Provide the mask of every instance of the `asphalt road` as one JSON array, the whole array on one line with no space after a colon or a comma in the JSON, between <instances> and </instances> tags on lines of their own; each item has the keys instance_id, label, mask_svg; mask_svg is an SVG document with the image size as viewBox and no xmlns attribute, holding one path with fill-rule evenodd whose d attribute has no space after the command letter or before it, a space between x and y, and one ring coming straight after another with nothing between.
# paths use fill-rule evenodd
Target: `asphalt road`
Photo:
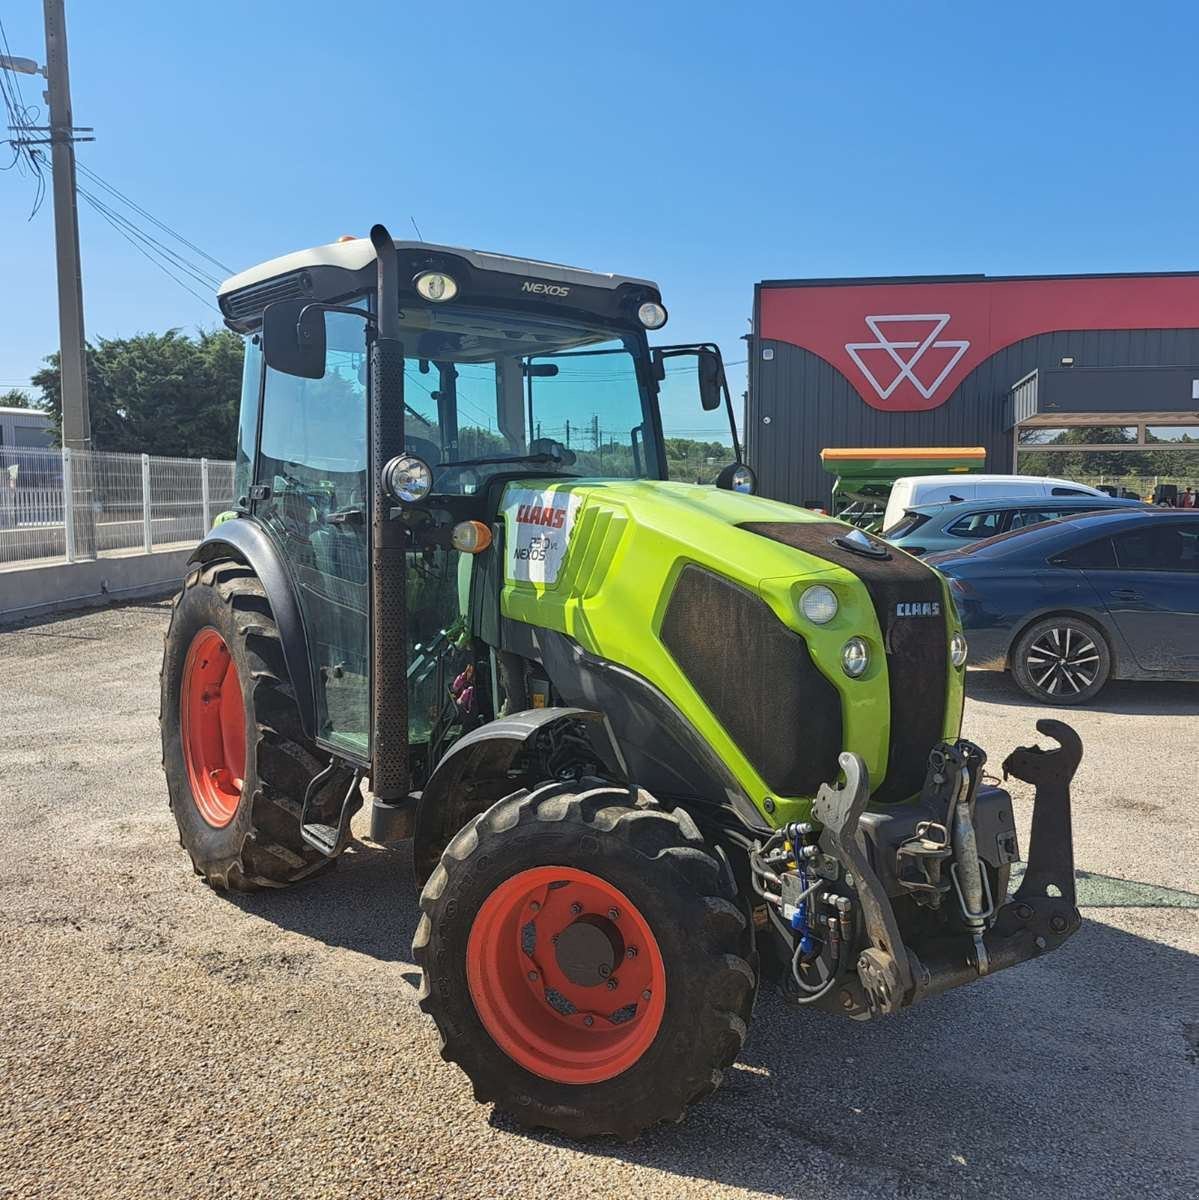
<instances>
[{"instance_id":1,"label":"asphalt road","mask_svg":"<svg viewBox=\"0 0 1199 1200\"><path fill-rule=\"evenodd\" d=\"M167 609L153 604L69 617L0 633L0 1152L0 1196L83 1197L785 1196L820 1197L1193 1197L1199 1187L1194 1154L1199 1038L1197 779L1199 686L1121 685L1073 718L1088 748L1074 790L1085 929L1057 954L873 1025L793 1011L763 995L745 1053L719 1092L678 1125L629 1144L575 1144L522 1132L473 1101L466 1079L438 1058L436 1032L415 1006L418 978L409 957L415 909L407 852L357 843L328 877L285 893L230 899L197 881L177 841L158 764L157 671ZM994 763L1031 734L1037 715L1002 678L972 673L965 732L990 749ZM1027 821L1027 793L1017 790L1018 813Z\"/></svg>"}]
</instances>

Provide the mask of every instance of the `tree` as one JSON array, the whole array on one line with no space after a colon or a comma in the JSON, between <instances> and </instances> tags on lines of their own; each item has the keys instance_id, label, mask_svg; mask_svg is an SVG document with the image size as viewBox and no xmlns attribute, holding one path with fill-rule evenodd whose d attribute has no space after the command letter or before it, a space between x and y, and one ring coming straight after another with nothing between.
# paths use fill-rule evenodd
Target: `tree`
<instances>
[{"instance_id":1,"label":"tree","mask_svg":"<svg viewBox=\"0 0 1199 1200\"><path fill-rule=\"evenodd\" d=\"M94 449L196 458L205 457L232 459L235 447L244 349L240 337L226 330L201 331L193 338L173 329L161 334L139 334L129 338L100 339L87 347L89 404ZM58 353L46 357L46 367L31 379L41 392L43 406L61 431L61 385Z\"/></svg>"},{"instance_id":2,"label":"tree","mask_svg":"<svg viewBox=\"0 0 1199 1200\"><path fill-rule=\"evenodd\" d=\"M39 407L33 403L32 399L27 392L19 388L14 388L0 394L0 407L27 409L34 409Z\"/></svg>"}]
</instances>

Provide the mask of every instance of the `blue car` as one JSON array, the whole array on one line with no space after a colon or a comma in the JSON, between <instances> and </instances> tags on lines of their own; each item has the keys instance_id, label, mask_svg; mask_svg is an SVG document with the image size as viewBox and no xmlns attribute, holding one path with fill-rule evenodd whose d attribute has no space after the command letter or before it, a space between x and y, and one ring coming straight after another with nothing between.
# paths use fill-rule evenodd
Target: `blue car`
<instances>
[{"instance_id":1,"label":"blue car","mask_svg":"<svg viewBox=\"0 0 1199 1200\"><path fill-rule=\"evenodd\" d=\"M1080 704L1094 697L1109 679L1199 680L1199 512L1138 508L1080 514L986 539L961 552L930 555L927 561L947 576L968 638L970 665L1008 669L1023 691L1044 704Z\"/></svg>"},{"instance_id":2,"label":"blue car","mask_svg":"<svg viewBox=\"0 0 1199 1200\"><path fill-rule=\"evenodd\" d=\"M906 509L898 522L880 535L887 541L916 556L925 556L944 551L964 550L970 543L1075 513L1104 509L1137 507L1137 500L1104 496L1075 495L1010 497L935 503Z\"/></svg>"}]
</instances>

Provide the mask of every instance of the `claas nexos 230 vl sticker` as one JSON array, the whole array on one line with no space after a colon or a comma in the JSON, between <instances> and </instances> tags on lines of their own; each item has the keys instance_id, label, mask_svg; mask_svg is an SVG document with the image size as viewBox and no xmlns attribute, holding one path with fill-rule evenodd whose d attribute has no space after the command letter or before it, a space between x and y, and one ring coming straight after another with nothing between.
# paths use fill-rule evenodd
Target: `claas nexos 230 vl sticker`
<instances>
[{"instance_id":1,"label":"claas nexos 230 vl sticker","mask_svg":"<svg viewBox=\"0 0 1199 1200\"><path fill-rule=\"evenodd\" d=\"M571 493L525 489L514 489L508 493L505 502L507 575L511 580L549 585L557 581L581 499Z\"/></svg>"}]
</instances>

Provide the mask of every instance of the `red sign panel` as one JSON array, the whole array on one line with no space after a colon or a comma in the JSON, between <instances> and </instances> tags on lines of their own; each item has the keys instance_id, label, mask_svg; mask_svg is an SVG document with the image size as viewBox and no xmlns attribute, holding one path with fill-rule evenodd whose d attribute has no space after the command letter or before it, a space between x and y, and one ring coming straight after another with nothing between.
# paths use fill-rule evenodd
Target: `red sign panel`
<instances>
[{"instance_id":1,"label":"red sign panel","mask_svg":"<svg viewBox=\"0 0 1199 1200\"><path fill-rule=\"evenodd\" d=\"M970 371L1003 347L1036 334L1062 330L1105 330L1159 328L1199 328L1199 276L1117 277L779 287L764 287L760 294L760 337L792 344L821 356L848 378L866 404L884 411L921 411L941 406Z\"/></svg>"}]
</instances>

